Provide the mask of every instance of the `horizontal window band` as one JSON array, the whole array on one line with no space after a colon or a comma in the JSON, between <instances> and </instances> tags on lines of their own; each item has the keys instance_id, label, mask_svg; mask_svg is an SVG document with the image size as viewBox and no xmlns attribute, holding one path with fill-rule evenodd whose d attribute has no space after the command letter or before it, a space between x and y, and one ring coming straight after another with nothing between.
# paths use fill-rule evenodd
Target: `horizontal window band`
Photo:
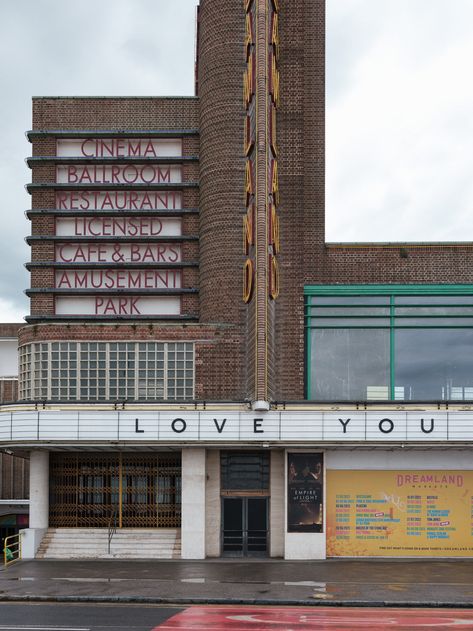
<instances>
[{"instance_id":1,"label":"horizontal window band","mask_svg":"<svg viewBox=\"0 0 473 631\"><path fill-rule=\"evenodd\" d=\"M465 329L469 330L473 329L473 325L457 324L459 325L440 325L431 323L433 324L425 325L421 324L417 325L412 324L410 325L387 325L383 326L379 325L361 325L357 326L353 325L346 326L332 325L334 326L326 325L317 326L309 325L305 325L305 329L312 330L322 330L326 329L337 330L350 330L354 329L365 330L369 329L370 330L376 329L380 330L403 329Z\"/></svg>"},{"instance_id":2,"label":"horizontal window band","mask_svg":"<svg viewBox=\"0 0 473 631\"><path fill-rule=\"evenodd\" d=\"M427 320L440 318L443 319L473 318L473 312L468 314L457 314L453 313L443 314L410 314L404 315L392 314L392 316L382 314L378 315L374 314L364 315L354 315L349 313L336 315L329 315L331 314L317 316L309 315L304 317L315 321L320 320L337 320L341 319L345 320L347 319L351 320L364 319L385 319L394 318L398 320L412 319L423 320L423 319Z\"/></svg>"},{"instance_id":3,"label":"horizontal window band","mask_svg":"<svg viewBox=\"0 0 473 631\"><path fill-rule=\"evenodd\" d=\"M199 156L193 156L151 157L95 157L73 156L31 156L26 159L27 165L31 168L51 164L144 164L175 164L194 163L199 161Z\"/></svg>"},{"instance_id":4,"label":"horizontal window band","mask_svg":"<svg viewBox=\"0 0 473 631\"><path fill-rule=\"evenodd\" d=\"M160 324L164 322L198 322L199 316L183 315L165 315L161 316L157 315L128 316L124 315L113 315L109 316L97 315L82 315L78 316L68 315L30 315L25 317L26 323L39 323L46 322L50 324L57 322L85 322L108 321L112 322L117 321L136 321L159 322Z\"/></svg>"},{"instance_id":5,"label":"horizontal window band","mask_svg":"<svg viewBox=\"0 0 473 631\"><path fill-rule=\"evenodd\" d=\"M151 237L145 236L134 237L90 236L83 237L75 236L41 235L30 235L24 239L29 244L36 242L70 242L75 243L116 242L125 243L130 242L137 243L174 243L194 241L198 241L199 237L195 235L183 236L184 235L174 236L155 236Z\"/></svg>"},{"instance_id":6,"label":"horizontal window band","mask_svg":"<svg viewBox=\"0 0 473 631\"><path fill-rule=\"evenodd\" d=\"M355 311L359 309L368 309L379 310L383 309L387 310L392 309L395 313L400 309L443 309L445 310L450 309L454 311L460 309L471 309L473 314L473 304L467 302L463 303L457 302L453 303L422 303L418 304L408 303L398 303L389 308L389 305L374 305L370 304L350 305L339 305L335 304L331 305L306 305L304 310L307 317L336 317L329 314L320 316L321 315L311 315L314 310L324 311L322 310L346 309L348 316L351 311ZM429 314L422 314L422 316L426 315L427 318Z\"/></svg>"},{"instance_id":7,"label":"horizontal window band","mask_svg":"<svg viewBox=\"0 0 473 631\"><path fill-rule=\"evenodd\" d=\"M108 262L104 263L94 262L70 263L49 261L25 262L25 268L29 271L33 269L68 269L72 270L77 269L139 269L143 268L148 269L171 269L194 268L199 267L199 261L194 261L171 263L142 263L138 262L136 263L124 262L120 263Z\"/></svg>"},{"instance_id":8,"label":"horizontal window band","mask_svg":"<svg viewBox=\"0 0 473 631\"><path fill-rule=\"evenodd\" d=\"M28 218L42 216L54 216L75 218L76 217L128 216L150 216L167 217L171 218L194 214L199 214L199 208L186 208L184 209L168 209L146 210L131 210L127 209L119 210L104 210L92 209L84 210L70 209L66 210L52 209L29 209L24 212Z\"/></svg>"},{"instance_id":9,"label":"horizontal window band","mask_svg":"<svg viewBox=\"0 0 473 631\"><path fill-rule=\"evenodd\" d=\"M90 295L98 296L105 295L115 296L130 295L157 296L161 295L166 296L177 296L185 294L198 294L199 288L148 289L138 288L116 289L94 288L80 289L58 288L29 288L24 291L27 296L42 295L46 294L51 295L75 295L79 296Z\"/></svg>"},{"instance_id":10,"label":"horizontal window band","mask_svg":"<svg viewBox=\"0 0 473 631\"><path fill-rule=\"evenodd\" d=\"M199 188L199 182L193 182L164 183L154 184L109 184L76 184L51 182L49 183L30 183L26 185L26 189L30 194L36 191L47 190L51 189L56 190L132 190L136 192L153 190L170 191L177 191L187 189Z\"/></svg>"},{"instance_id":11,"label":"horizontal window band","mask_svg":"<svg viewBox=\"0 0 473 631\"><path fill-rule=\"evenodd\" d=\"M455 285L422 284L402 285L308 285L304 287L304 295L309 296L334 296L332 297L347 296L354 297L384 295L382 296L399 295L406 295L410 296L418 294L423 296L431 294L434 295L473 295L473 284Z\"/></svg>"},{"instance_id":12,"label":"horizontal window band","mask_svg":"<svg viewBox=\"0 0 473 631\"><path fill-rule=\"evenodd\" d=\"M196 128L186 128L188 129L146 130L101 130L97 129L93 130L79 130L75 129L71 130L56 130L52 129L40 130L30 130L26 132L27 139L31 142L37 139L41 139L49 137L62 138L154 138L160 138L179 139L184 136L199 136L201 132ZM110 97L116 100L117 97Z\"/></svg>"}]
</instances>

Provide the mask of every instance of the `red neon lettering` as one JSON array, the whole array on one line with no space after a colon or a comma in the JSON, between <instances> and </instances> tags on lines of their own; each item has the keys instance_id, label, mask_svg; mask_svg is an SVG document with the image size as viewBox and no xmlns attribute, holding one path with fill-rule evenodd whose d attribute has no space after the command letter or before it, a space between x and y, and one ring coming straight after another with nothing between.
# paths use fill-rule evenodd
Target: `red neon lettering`
<instances>
[{"instance_id":1,"label":"red neon lettering","mask_svg":"<svg viewBox=\"0 0 473 631\"><path fill-rule=\"evenodd\" d=\"M68 208L66 203L67 197L67 193L63 192L60 192L56 193L56 206L60 209L66 209Z\"/></svg>"},{"instance_id":2,"label":"red neon lettering","mask_svg":"<svg viewBox=\"0 0 473 631\"><path fill-rule=\"evenodd\" d=\"M113 139L109 145L108 146L106 140L102 140L100 143L101 145L101 149L100 156L103 157L112 157L114 156L113 145ZM106 156L105 151L109 152L108 153L108 156Z\"/></svg>"},{"instance_id":3,"label":"red neon lettering","mask_svg":"<svg viewBox=\"0 0 473 631\"><path fill-rule=\"evenodd\" d=\"M141 168L140 177L141 175L141 181L150 184L154 182L156 177L156 171L154 167L150 166L145 166ZM146 178L146 174L145 176L147 169L150 173L150 178L149 176L147 180ZM159 182L159 177L158 180Z\"/></svg>"},{"instance_id":4,"label":"red neon lettering","mask_svg":"<svg viewBox=\"0 0 473 631\"><path fill-rule=\"evenodd\" d=\"M68 183L77 183L78 179L77 174L77 170L75 166L71 165L69 165L67 171L67 178Z\"/></svg>"},{"instance_id":5,"label":"red neon lettering","mask_svg":"<svg viewBox=\"0 0 473 631\"><path fill-rule=\"evenodd\" d=\"M148 142L145 148L143 156L148 157L148 154L153 157L156 157L156 153L152 141L148 141Z\"/></svg>"},{"instance_id":6,"label":"red neon lettering","mask_svg":"<svg viewBox=\"0 0 473 631\"><path fill-rule=\"evenodd\" d=\"M86 150L86 145L89 143L93 143L93 140L89 139L87 139L83 141L81 145L81 152L83 156L88 157L94 157L94 154L95 156L93 149L91 153L87 153Z\"/></svg>"},{"instance_id":7,"label":"red neon lettering","mask_svg":"<svg viewBox=\"0 0 473 631\"><path fill-rule=\"evenodd\" d=\"M125 147L124 140L122 139L117 139L115 142L115 153L116 157L124 157L125 155Z\"/></svg>"},{"instance_id":8,"label":"red neon lettering","mask_svg":"<svg viewBox=\"0 0 473 631\"><path fill-rule=\"evenodd\" d=\"M128 165L124 168L122 176L126 183L131 184L135 183L137 181L138 177L138 171L136 167L132 165Z\"/></svg>"},{"instance_id":9,"label":"red neon lettering","mask_svg":"<svg viewBox=\"0 0 473 631\"><path fill-rule=\"evenodd\" d=\"M71 288L71 287L67 272L63 272L58 281L56 286L59 288L64 287Z\"/></svg>"},{"instance_id":10,"label":"red neon lettering","mask_svg":"<svg viewBox=\"0 0 473 631\"><path fill-rule=\"evenodd\" d=\"M112 183L119 183L120 181L120 167L116 165L113 165L111 169L111 177Z\"/></svg>"},{"instance_id":11,"label":"red neon lettering","mask_svg":"<svg viewBox=\"0 0 473 631\"><path fill-rule=\"evenodd\" d=\"M159 166L158 168L158 182L171 182L171 172L169 167L165 170L163 171Z\"/></svg>"},{"instance_id":12,"label":"red neon lettering","mask_svg":"<svg viewBox=\"0 0 473 631\"><path fill-rule=\"evenodd\" d=\"M136 141L136 145L134 147L133 145L133 141L130 140L128 144L128 151L130 156L139 156L141 151L141 141Z\"/></svg>"}]
</instances>

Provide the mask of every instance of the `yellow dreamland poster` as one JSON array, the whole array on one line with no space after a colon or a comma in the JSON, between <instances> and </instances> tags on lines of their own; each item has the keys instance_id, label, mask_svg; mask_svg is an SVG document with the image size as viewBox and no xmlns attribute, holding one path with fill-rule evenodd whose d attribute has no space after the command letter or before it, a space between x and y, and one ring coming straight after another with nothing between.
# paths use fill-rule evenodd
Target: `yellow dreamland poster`
<instances>
[{"instance_id":1,"label":"yellow dreamland poster","mask_svg":"<svg viewBox=\"0 0 473 631\"><path fill-rule=\"evenodd\" d=\"M327 556L360 557L473 557L473 471L431 471L327 470Z\"/></svg>"}]
</instances>

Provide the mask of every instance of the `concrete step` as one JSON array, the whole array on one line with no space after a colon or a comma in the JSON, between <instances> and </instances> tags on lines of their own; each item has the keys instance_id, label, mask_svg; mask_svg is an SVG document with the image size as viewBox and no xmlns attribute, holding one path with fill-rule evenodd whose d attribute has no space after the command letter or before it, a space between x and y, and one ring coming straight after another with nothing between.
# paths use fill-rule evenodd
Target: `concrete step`
<instances>
[{"instance_id":1,"label":"concrete step","mask_svg":"<svg viewBox=\"0 0 473 631\"><path fill-rule=\"evenodd\" d=\"M108 529L98 529L50 528L44 536L36 555L37 559L60 558L112 558L169 559L181 557L181 550L180 529L117 529L112 538L110 555L108 551Z\"/></svg>"}]
</instances>

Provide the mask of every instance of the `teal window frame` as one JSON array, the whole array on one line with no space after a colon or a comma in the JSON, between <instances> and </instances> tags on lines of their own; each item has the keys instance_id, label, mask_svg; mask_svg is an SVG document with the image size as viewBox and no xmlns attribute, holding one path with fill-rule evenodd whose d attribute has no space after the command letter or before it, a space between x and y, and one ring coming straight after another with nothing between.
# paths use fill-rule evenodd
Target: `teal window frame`
<instances>
[{"instance_id":1,"label":"teal window frame","mask_svg":"<svg viewBox=\"0 0 473 631\"><path fill-rule=\"evenodd\" d=\"M316 329L386 329L390 330L389 400L394 401L395 385L394 355L395 349L394 337L396 329L423 329L428 328L443 329L455 329L460 328L473 329L473 284L416 284L408 285L396 284L390 285L380 284L366 285L357 284L353 285L309 285L304 287L305 360L305 400L318 401L311 396L312 366L311 330ZM360 310L368 307L389 310L389 312L382 315L353 315L352 313L323 316L325 321L333 319L334 324L316 325L317 318L313 313L314 309L339 309ZM438 308L470 309L472 313L424 314L398 315L397 309L406 307L419 309ZM463 303L461 301L443 305L435 302L426 302L402 304L402 296L409 297L417 296L423 299L427 297L472 297ZM339 302L340 297L359 298L364 296L385 298L385 302L352 304ZM334 303L327 302L322 305L312 305L312 297L335 298ZM336 324L336 319L353 320L353 324ZM414 318L423 320L422 324L411 323ZM444 324L447 319L452 320L456 324ZM372 324L366 324L366 319L373 320Z\"/></svg>"}]
</instances>

